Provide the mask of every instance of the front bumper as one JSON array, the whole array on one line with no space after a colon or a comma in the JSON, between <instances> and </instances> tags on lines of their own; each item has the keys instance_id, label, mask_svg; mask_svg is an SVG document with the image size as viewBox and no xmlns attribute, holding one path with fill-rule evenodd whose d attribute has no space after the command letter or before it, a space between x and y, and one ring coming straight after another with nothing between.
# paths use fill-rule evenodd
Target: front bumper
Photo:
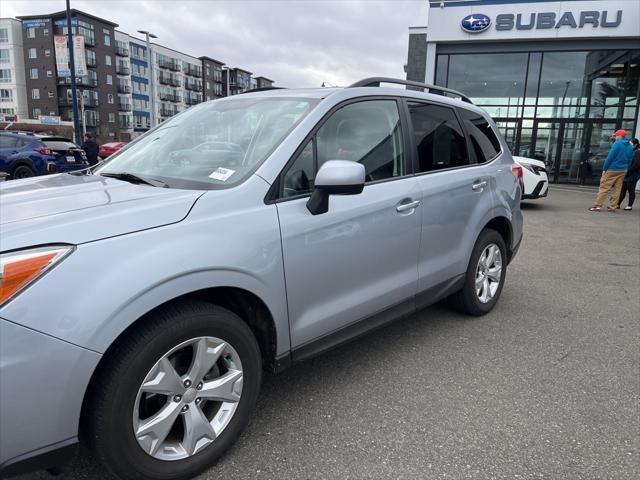
<instances>
[{"instance_id":1,"label":"front bumper","mask_svg":"<svg viewBox=\"0 0 640 480\"><path fill-rule=\"evenodd\" d=\"M521 199L536 199L546 197L548 194L548 180L540 180L536 185L533 191L529 194L524 194Z\"/></svg>"},{"instance_id":2,"label":"front bumper","mask_svg":"<svg viewBox=\"0 0 640 480\"><path fill-rule=\"evenodd\" d=\"M4 475L21 471L57 466L43 464L42 459L50 457L54 461L55 455L46 455L65 447L71 446L77 442L80 414L86 388L102 355L0 318L0 474Z\"/></svg>"}]
</instances>

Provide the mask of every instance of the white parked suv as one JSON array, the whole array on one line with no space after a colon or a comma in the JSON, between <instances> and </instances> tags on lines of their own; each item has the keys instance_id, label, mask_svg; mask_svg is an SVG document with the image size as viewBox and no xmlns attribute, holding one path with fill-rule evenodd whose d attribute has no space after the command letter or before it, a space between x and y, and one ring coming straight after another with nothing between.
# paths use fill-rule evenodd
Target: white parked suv
<instances>
[{"instance_id":1,"label":"white parked suv","mask_svg":"<svg viewBox=\"0 0 640 480\"><path fill-rule=\"evenodd\" d=\"M523 167L523 177L524 187L522 197L522 199L536 199L547 196L548 194L549 183L545 163L542 161L524 157L514 156L513 158L516 163Z\"/></svg>"}]
</instances>

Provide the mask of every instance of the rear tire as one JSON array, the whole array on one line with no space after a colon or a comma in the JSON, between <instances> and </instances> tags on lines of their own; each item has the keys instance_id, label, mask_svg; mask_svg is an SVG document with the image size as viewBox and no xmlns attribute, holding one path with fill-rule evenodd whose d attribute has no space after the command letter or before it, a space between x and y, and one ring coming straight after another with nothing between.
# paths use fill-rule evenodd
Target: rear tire
<instances>
[{"instance_id":1,"label":"rear tire","mask_svg":"<svg viewBox=\"0 0 640 480\"><path fill-rule=\"evenodd\" d=\"M150 479L178 480L192 478L211 466L236 440L250 419L258 396L262 370L260 349L251 330L241 318L226 309L200 301L180 301L153 314L140 327L133 330L109 352L107 362L93 380L83 412L83 440L96 454L101 463L118 478L143 480ZM153 447L159 428L149 427L149 435L140 434L143 424L166 422L163 412L171 410L171 426L157 450ZM212 386L234 373L236 363L241 373L239 380L225 381L230 392ZM164 380L174 374L178 374L165 393L158 393L165 387ZM234 396L236 400L218 400L216 396ZM196 351L203 351L202 361L196 361ZM183 449L183 456L175 456L175 449ZM204 369L214 358L211 368L203 375ZM180 386L190 388L178 391ZM165 370L167 364L174 366Z\"/></svg>"},{"instance_id":2,"label":"rear tire","mask_svg":"<svg viewBox=\"0 0 640 480\"><path fill-rule=\"evenodd\" d=\"M13 169L11 175L10 179L19 179L28 178L36 176L36 172L28 165L20 164Z\"/></svg>"},{"instance_id":3,"label":"rear tire","mask_svg":"<svg viewBox=\"0 0 640 480\"><path fill-rule=\"evenodd\" d=\"M507 252L503 237L496 231L492 229L485 229L480 234L474 247L465 276L465 280L463 288L448 298L448 304L460 312L475 316L481 316L491 311L499 299L506 278L507 260ZM490 280L496 277L499 271L499 278L498 282ZM493 252L493 257L489 258L489 252ZM486 265L488 260L490 264Z\"/></svg>"}]
</instances>

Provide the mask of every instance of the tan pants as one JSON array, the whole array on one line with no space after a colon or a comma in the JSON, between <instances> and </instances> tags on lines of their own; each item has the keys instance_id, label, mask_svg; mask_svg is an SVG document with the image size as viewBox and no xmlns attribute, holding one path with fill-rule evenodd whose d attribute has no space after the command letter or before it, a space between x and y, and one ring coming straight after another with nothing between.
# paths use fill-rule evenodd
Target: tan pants
<instances>
[{"instance_id":1,"label":"tan pants","mask_svg":"<svg viewBox=\"0 0 640 480\"><path fill-rule=\"evenodd\" d=\"M607 171L602 173L599 188L594 206L597 207L602 207L610 189L611 191L611 195L609 209L617 209L619 198L621 192L624 176L625 178L626 172L624 171Z\"/></svg>"}]
</instances>

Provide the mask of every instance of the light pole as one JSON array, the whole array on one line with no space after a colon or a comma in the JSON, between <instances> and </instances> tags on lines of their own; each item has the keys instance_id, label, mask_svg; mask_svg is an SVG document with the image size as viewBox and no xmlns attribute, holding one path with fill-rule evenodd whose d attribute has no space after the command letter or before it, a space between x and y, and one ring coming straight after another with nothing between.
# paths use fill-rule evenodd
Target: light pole
<instances>
[{"instance_id":1,"label":"light pole","mask_svg":"<svg viewBox=\"0 0 640 480\"><path fill-rule=\"evenodd\" d=\"M80 120L78 116L78 105L75 68L74 47L71 16L70 4L69 0L67 0L66 5L67 40L69 55L70 77L71 82L72 104L75 140L78 145L82 145L82 140L80 137Z\"/></svg>"},{"instance_id":2,"label":"light pole","mask_svg":"<svg viewBox=\"0 0 640 480\"><path fill-rule=\"evenodd\" d=\"M146 38L146 44L148 60L148 73L150 93L150 107L151 111L150 116L150 127L153 128L156 124L156 116L155 93L153 70L153 59L150 42L150 38L158 38L156 35L145 30L139 30L138 33L144 34Z\"/></svg>"}]
</instances>

